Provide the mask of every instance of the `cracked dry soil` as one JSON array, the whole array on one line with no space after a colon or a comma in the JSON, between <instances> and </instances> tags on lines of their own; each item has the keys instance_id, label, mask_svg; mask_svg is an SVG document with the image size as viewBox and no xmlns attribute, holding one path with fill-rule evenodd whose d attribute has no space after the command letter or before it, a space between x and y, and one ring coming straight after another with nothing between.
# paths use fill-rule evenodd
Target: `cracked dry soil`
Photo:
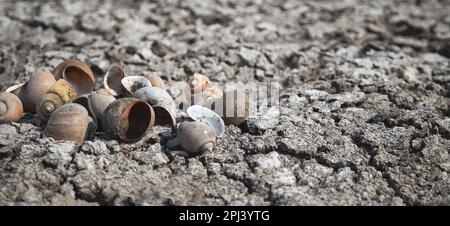
<instances>
[{"instance_id":1,"label":"cracked dry soil","mask_svg":"<svg viewBox=\"0 0 450 226\"><path fill-rule=\"evenodd\" d=\"M270 111L239 126L227 126L225 136L219 140L214 151L189 157L179 148L170 149L165 143L175 135L167 128L155 127L152 133L137 143L119 143L100 134L80 145L41 137L43 125L35 116L27 114L17 123L0 125L0 205L450 205L450 114L449 110L450 86L450 1L388 1L351 0L329 1L265 0L167 1L4 1L0 3L0 89L25 81L38 70L49 70L65 59L77 58L90 65L98 79L96 88L100 88L103 75L112 64L122 64L131 75L159 71L175 93L177 81L185 81L196 72L207 75L216 83L223 84L227 81L277 81L282 85L280 100L281 116L276 124Z\"/></svg>"}]
</instances>

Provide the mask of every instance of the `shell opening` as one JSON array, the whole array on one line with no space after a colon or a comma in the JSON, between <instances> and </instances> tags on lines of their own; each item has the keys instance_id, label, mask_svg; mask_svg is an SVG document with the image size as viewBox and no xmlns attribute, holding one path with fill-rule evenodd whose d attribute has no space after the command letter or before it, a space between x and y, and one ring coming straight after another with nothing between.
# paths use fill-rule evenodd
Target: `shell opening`
<instances>
[{"instance_id":1,"label":"shell opening","mask_svg":"<svg viewBox=\"0 0 450 226\"><path fill-rule=\"evenodd\" d=\"M141 81L133 81L133 83L128 87L130 88L128 88L131 93L133 93L140 89L148 86L148 84L146 84Z\"/></svg>"},{"instance_id":2,"label":"shell opening","mask_svg":"<svg viewBox=\"0 0 450 226\"><path fill-rule=\"evenodd\" d=\"M68 81L74 88L76 91L78 95L82 95L90 93L94 88L95 84L92 80L90 76L88 74L78 67L74 66L69 66L64 69L63 75L64 79Z\"/></svg>"},{"instance_id":3,"label":"shell opening","mask_svg":"<svg viewBox=\"0 0 450 226\"><path fill-rule=\"evenodd\" d=\"M176 122L175 120L170 113L170 112L163 107L157 106L156 106L153 108L155 113L156 121L155 123L158 125L169 125L173 128L175 128Z\"/></svg>"},{"instance_id":4,"label":"shell opening","mask_svg":"<svg viewBox=\"0 0 450 226\"><path fill-rule=\"evenodd\" d=\"M130 107L128 118L128 126L129 124L126 134L126 138L129 140L136 140L141 138L147 131L151 122L151 119L152 115L150 106L144 102L138 102Z\"/></svg>"}]
</instances>

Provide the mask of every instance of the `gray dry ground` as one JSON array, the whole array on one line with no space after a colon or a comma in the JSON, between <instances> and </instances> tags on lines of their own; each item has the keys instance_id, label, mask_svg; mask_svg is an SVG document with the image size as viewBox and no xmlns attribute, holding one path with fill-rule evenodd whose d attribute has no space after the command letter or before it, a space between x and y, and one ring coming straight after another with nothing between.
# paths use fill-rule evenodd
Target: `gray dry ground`
<instances>
[{"instance_id":1,"label":"gray dry ground","mask_svg":"<svg viewBox=\"0 0 450 226\"><path fill-rule=\"evenodd\" d=\"M198 71L221 85L226 81L279 81L282 85L280 122L274 124L272 110L238 127L230 125L213 152L187 158L181 150L167 148L166 142L174 136L168 129L159 127L139 143L123 144L100 135L82 145L41 138L42 127L36 117L27 114L20 122L0 125L0 205L450 205L450 114L449 110L450 86L450 1L373 1L355 0L303 2L299 1L173 0L153 3L125 1L63 1L59 3L39 1L0 1L0 89L24 81L37 70L49 70L63 60L74 57L88 63L98 77L98 89L103 75L112 63L121 63L131 75L159 70L172 87Z\"/></svg>"}]
</instances>

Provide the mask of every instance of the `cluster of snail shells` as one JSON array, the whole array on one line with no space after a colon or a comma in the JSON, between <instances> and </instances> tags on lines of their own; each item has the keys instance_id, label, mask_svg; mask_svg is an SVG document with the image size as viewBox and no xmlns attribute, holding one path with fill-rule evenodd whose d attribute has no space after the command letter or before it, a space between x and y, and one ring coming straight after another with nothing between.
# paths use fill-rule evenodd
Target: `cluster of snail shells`
<instances>
[{"instance_id":1,"label":"cluster of snail shells","mask_svg":"<svg viewBox=\"0 0 450 226\"><path fill-rule=\"evenodd\" d=\"M104 112L109 105L117 99L109 93L106 89L99 89L101 90L93 91L89 94L81 95L71 102L82 105L83 107L87 109L89 115L93 120L97 126L98 130L102 130L102 124Z\"/></svg>"},{"instance_id":2,"label":"cluster of snail shells","mask_svg":"<svg viewBox=\"0 0 450 226\"><path fill-rule=\"evenodd\" d=\"M166 90L166 86L163 80L159 76L152 74L145 76L127 76L121 67L114 65L108 71L104 78L104 86L106 91L119 99L110 104L104 112L102 120L102 126L107 135L125 141L134 141L139 139L146 135L155 124L166 125L176 129L176 114L177 110L174 101L170 95Z\"/></svg>"},{"instance_id":3,"label":"cluster of snail shells","mask_svg":"<svg viewBox=\"0 0 450 226\"><path fill-rule=\"evenodd\" d=\"M103 130L109 137L125 141L137 141L149 133L155 124L166 125L176 130L178 144L190 153L197 153L212 150L217 138L222 136L225 130L225 123L239 124L246 119L247 114L241 117L222 117L207 107L211 102L224 103L227 96L204 75L196 74L187 82L192 99L199 101L200 105L192 105L187 110L188 117L177 126L176 119L177 107L164 82L158 75L151 73L146 76L126 76L121 66L112 66L104 78L104 88L93 92L95 85L95 79L90 67L76 60L67 60L56 67L51 73L43 72L31 77L28 82L11 87L4 92L0 93L0 123L11 122L19 120L24 112L36 113L41 120L47 123L43 135L58 140L68 140L80 143L89 138L97 130ZM234 98L232 102L234 106L242 104L240 98ZM243 98L247 110L248 99Z\"/></svg>"},{"instance_id":4,"label":"cluster of snail shells","mask_svg":"<svg viewBox=\"0 0 450 226\"><path fill-rule=\"evenodd\" d=\"M250 107L250 103L249 94L239 88L235 87L224 92L217 86L210 81L207 76L196 73L190 79L188 83L191 91L191 101L205 107L213 109L222 116L225 124L239 125L247 119L250 113L249 109ZM226 114L228 110L233 110L233 112Z\"/></svg>"},{"instance_id":5,"label":"cluster of snail shells","mask_svg":"<svg viewBox=\"0 0 450 226\"><path fill-rule=\"evenodd\" d=\"M52 72L38 72L26 82L9 88L1 96L0 109L0 114L3 106L8 106L6 111L7 115L1 117L1 123L8 122L17 121L21 118L23 111L31 113L36 113L43 123L47 123L43 135L57 139L64 140L71 140L78 143L82 142L85 138L95 130L95 124L83 106L71 103L78 95L91 92L95 84L95 78L90 68L81 62L76 60L67 60L57 66Z\"/></svg>"}]
</instances>

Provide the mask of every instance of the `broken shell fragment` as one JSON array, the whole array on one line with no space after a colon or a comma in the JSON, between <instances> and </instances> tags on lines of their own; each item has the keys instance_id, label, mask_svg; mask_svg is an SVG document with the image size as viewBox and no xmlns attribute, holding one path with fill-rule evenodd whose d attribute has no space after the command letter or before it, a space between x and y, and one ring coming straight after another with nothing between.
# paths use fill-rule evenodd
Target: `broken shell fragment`
<instances>
[{"instance_id":1,"label":"broken shell fragment","mask_svg":"<svg viewBox=\"0 0 450 226\"><path fill-rule=\"evenodd\" d=\"M90 116L98 126L96 127L101 130L101 119L103 118L103 114L108 105L116 100L112 95L109 95L101 90L97 91L91 92L91 94L84 95L77 98L73 101L73 103L77 103L83 106L87 109Z\"/></svg>"},{"instance_id":2,"label":"broken shell fragment","mask_svg":"<svg viewBox=\"0 0 450 226\"><path fill-rule=\"evenodd\" d=\"M44 137L51 137L57 140L63 140L72 141L76 143L82 143L84 140L89 138L95 130L95 124L88 114L87 110L83 106L74 103L70 103L63 106L57 109L51 116L44 131Z\"/></svg>"},{"instance_id":3,"label":"broken shell fragment","mask_svg":"<svg viewBox=\"0 0 450 226\"><path fill-rule=\"evenodd\" d=\"M152 86L155 87L162 88L160 89L166 90L167 88L163 79L159 76L154 73L151 73L148 75L144 77L146 78L150 81Z\"/></svg>"},{"instance_id":4,"label":"broken shell fragment","mask_svg":"<svg viewBox=\"0 0 450 226\"><path fill-rule=\"evenodd\" d=\"M77 60L67 60L60 64L53 70L53 74L55 75L56 79L62 78L69 82L75 89L78 95L89 94L94 89L95 85L95 78L92 71L89 66Z\"/></svg>"},{"instance_id":5,"label":"broken shell fragment","mask_svg":"<svg viewBox=\"0 0 450 226\"><path fill-rule=\"evenodd\" d=\"M23 83L22 83L15 85L12 86L7 88L5 91L5 92L15 94L13 95L19 96L19 93L23 90L21 89L25 86L26 82L25 82Z\"/></svg>"},{"instance_id":6,"label":"broken shell fragment","mask_svg":"<svg viewBox=\"0 0 450 226\"><path fill-rule=\"evenodd\" d=\"M214 131L217 137L221 137L224 134L225 130L225 126L224 122L220 116L215 112L205 107L198 105L193 105L187 108L187 113L189 117L195 121L204 122L208 124Z\"/></svg>"},{"instance_id":7,"label":"broken shell fragment","mask_svg":"<svg viewBox=\"0 0 450 226\"><path fill-rule=\"evenodd\" d=\"M136 91L133 96L134 97L150 104L153 108L155 112L156 120L156 124L165 125L169 124L172 128L176 128L176 107L175 103L173 99L169 93L159 88L153 87L145 87Z\"/></svg>"},{"instance_id":8,"label":"broken shell fragment","mask_svg":"<svg viewBox=\"0 0 450 226\"><path fill-rule=\"evenodd\" d=\"M136 91L141 88L146 87L152 87L152 85L150 81L144 77L142 76L126 76L128 77L124 77L121 81L121 87L122 87L121 91L123 95L127 97L131 97L135 91Z\"/></svg>"},{"instance_id":9,"label":"broken shell fragment","mask_svg":"<svg viewBox=\"0 0 450 226\"><path fill-rule=\"evenodd\" d=\"M23 112L23 107L22 103L19 98L15 95L10 93L4 92L0 92L0 123L4 123L15 122L19 120L22 116Z\"/></svg>"},{"instance_id":10,"label":"broken shell fragment","mask_svg":"<svg viewBox=\"0 0 450 226\"><path fill-rule=\"evenodd\" d=\"M121 94L121 83L122 79L126 76L123 70L120 66L116 65L113 65L108 71L105 75L104 77L104 81L103 81L105 89L109 91L113 96L117 96Z\"/></svg>"},{"instance_id":11,"label":"broken shell fragment","mask_svg":"<svg viewBox=\"0 0 450 226\"><path fill-rule=\"evenodd\" d=\"M214 146L216 140L216 136L213 130L207 123L195 121L183 121L179 126L177 130L177 138L179 143L182 148L191 153L198 153L212 150Z\"/></svg>"},{"instance_id":12,"label":"broken shell fragment","mask_svg":"<svg viewBox=\"0 0 450 226\"><path fill-rule=\"evenodd\" d=\"M21 83L21 84L10 87L5 92L10 92L17 95L22 102L25 112L36 113L36 105L42 95L46 93L51 86L56 82L54 75L48 72L41 72L31 77L29 81L25 83Z\"/></svg>"},{"instance_id":13,"label":"broken shell fragment","mask_svg":"<svg viewBox=\"0 0 450 226\"><path fill-rule=\"evenodd\" d=\"M155 114L152 107L145 102L134 98L122 98L124 99L119 99L111 103L104 112L102 123L104 130L108 136L126 141L137 141L149 133L155 122Z\"/></svg>"},{"instance_id":14,"label":"broken shell fragment","mask_svg":"<svg viewBox=\"0 0 450 226\"><path fill-rule=\"evenodd\" d=\"M77 96L75 89L69 83L62 78L55 83L53 85L45 94L41 96L36 106L36 111L39 117L42 121L46 122L55 110L61 106L68 103L72 102Z\"/></svg>"}]
</instances>

